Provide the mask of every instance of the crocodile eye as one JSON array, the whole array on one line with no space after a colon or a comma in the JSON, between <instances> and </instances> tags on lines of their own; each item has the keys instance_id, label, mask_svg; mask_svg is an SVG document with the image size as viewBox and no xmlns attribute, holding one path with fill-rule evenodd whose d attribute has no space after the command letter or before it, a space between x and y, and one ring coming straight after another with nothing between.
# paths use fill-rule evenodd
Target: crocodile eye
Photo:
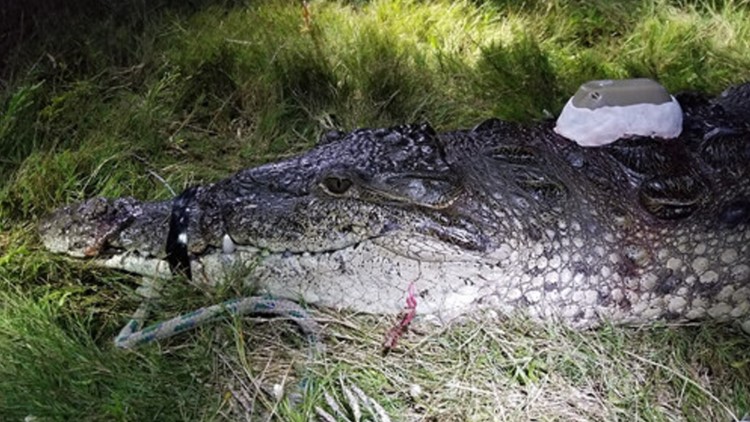
<instances>
[{"instance_id":1,"label":"crocodile eye","mask_svg":"<svg viewBox=\"0 0 750 422\"><path fill-rule=\"evenodd\" d=\"M348 179L336 176L329 176L322 179L322 184L329 193L333 194L340 195L345 193L352 185L352 181Z\"/></svg>"}]
</instances>

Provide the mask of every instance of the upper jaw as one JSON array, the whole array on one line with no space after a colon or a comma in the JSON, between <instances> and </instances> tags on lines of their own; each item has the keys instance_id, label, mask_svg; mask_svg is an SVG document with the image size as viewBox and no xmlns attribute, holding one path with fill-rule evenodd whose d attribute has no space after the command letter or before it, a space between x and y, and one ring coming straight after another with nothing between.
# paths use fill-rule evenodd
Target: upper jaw
<instances>
[{"instance_id":1,"label":"upper jaw","mask_svg":"<svg viewBox=\"0 0 750 422\"><path fill-rule=\"evenodd\" d=\"M169 204L163 203L142 203L132 198L127 197L117 199L95 198L58 209L41 221L38 228L40 238L45 247L52 252L65 254L77 258L91 258L103 255L115 254L125 250L136 250L145 255L163 256L162 232L164 221L168 219Z\"/></svg>"}]
</instances>

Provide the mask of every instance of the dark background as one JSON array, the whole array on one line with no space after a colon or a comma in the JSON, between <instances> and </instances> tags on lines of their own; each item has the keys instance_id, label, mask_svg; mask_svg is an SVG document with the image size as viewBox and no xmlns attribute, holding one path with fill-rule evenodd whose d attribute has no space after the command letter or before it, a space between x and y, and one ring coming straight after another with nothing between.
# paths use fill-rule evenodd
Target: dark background
<instances>
[{"instance_id":1,"label":"dark background","mask_svg":"<svg viewBox=\"0 0 750 422\"><path fill-rule=\"evenodd\" d=\"M42 55L49 54L53 56L63 55L72 47L71 42L75 43L75 33L88 33L93 28L111 25L113 31L126 25L129 31L136 30L143 21L166 11L180 14L191 13L211 5L218 5L229 7L246 3L241 0L0 0L0 70L0 79L7 80L10 76L9 64L19 61L37 59ZM31 51L24 46L32 44L36 47ZM38 45L43 45L45 51L38 50Z\"/></svg>"}]
</instances>

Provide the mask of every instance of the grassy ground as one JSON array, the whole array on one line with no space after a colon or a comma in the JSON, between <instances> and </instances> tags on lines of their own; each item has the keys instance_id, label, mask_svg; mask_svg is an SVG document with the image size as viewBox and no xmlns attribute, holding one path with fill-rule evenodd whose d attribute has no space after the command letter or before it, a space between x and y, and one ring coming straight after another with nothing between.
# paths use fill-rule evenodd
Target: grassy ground
<instances>
[{"instance_id":1,"label":"grassy ground","mask_svg":"<svg viewBox=\"0 0 750 422\"><path fill-rule=\"evenodd\" d=\"M444 327L418 325L388 357L379 356L379 345L393 320L320 310L328 335L324 353L309 357L303 340L284 322L232 320L134 352L115 351L110 341L138 303L135 277L67 261L43 252L34 231L35 222L56 206L97 195L168 199L170 192L152 174L159 174L174 188L215 180L242 168L307 149L323 130L428 120L438 130L470 126L489 116L526 121L557 113L580 83L593 78L653 77L673 91L689 89L715 93L732 83L750 80L750 4L738 1L503 1L426 2L396 1L311 2L308 15L298 2L111 2L87 0L76 10L64 5L60 15L24 19L36 31L10 31L21 38L5 60L0 97L0 420L20 420L30 415L42 420L308 420L317 406L330 410L325 394L344 404L349 385L356 384L398 420L568 420L728 421L750 412L750 338L726 326L607 328L583 333L533 325L521 320L475 320ZM174 284L158 313L162 318L215 302L228 292L199 292ZM307 394L296 408L266 392L276 384L292 388L302 380Z\"/></svg>"}]
</instances>

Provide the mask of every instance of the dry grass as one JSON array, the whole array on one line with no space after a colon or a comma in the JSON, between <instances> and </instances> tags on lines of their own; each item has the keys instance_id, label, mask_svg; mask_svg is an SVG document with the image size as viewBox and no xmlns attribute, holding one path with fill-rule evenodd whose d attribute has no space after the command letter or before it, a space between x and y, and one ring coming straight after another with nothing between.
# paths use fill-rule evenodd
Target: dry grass
<instances>
[{"instance_id":1,"label":"dry grass","mask_svg":"<svg viewBox=\"0 0 750 422\"><path fill-rule=\"evenodd\" d=\"M586 332L572 331L555 326L540 326L521 319L507 319L481 315L441 326L418 322L395 350L384 357L381 353L384 335L395 321L387 318L324 311L315 314L325 327L324 351L312 354L290 326L278 321L209 330L225 340L213 348L218 369L212 384L226 399L218 413L230 419L241 416L248 420L309 420L315 417L316 406L334 413L324 394L329 394L347 414L352 408L343 390L354 384L383 406L393 420L416 421L613 421L729 421L743 418L742 409L735 404L739 396L748 396L746 347L748 340L730 329L707 326L606 328ZM274 385L285 390L285 396L274 395Z\"/></svg>"}]
</instances>

